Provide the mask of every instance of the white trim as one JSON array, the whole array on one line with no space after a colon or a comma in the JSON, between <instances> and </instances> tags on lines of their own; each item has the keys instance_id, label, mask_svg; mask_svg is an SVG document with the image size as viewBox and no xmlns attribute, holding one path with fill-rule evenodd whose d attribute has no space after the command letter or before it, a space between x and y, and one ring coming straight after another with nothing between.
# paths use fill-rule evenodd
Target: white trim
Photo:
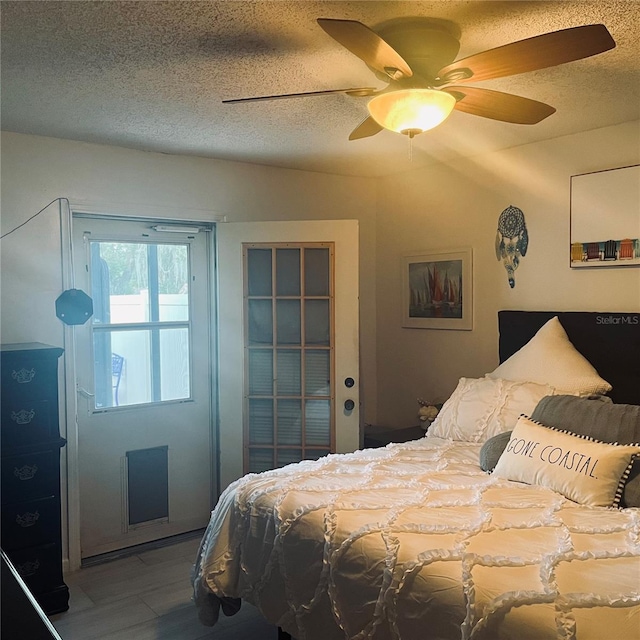
<instances>
[{"instance_id":1,"label":"white trim","mask_svg":"<svg viewBox=\"0 0 640 640\"><path fill-rule=\"evenodd\" d=\"M77 395L75 391L75 327L64 324L63 331L63 369L61 413L61 425L65 426L63 434L67 441L63 457L66 464L62 467L62 478L66 491L61 490L63 531L66 535L66 545L63 543L63 568L68 571L74 571L80 568L79 503L78 454L77 405ZM75 286L73 245L72 241L73 235L72 231L73 223L72 210L67 200L67 216L63 216L62 205L60 211L62 286L64 291Z\"/></svg>"},{"instance_id":2,"label":"white trim","mask_svg":"<svg viewBox=\"0 0 640 640\"><path fill-rule=\"evenodd\" d=\"M207 290L208 294L209 324L210 374L210 401L209 408L211 421L210 428L210 467L211 471L210 484L211 488L210 501L210 507L212 511L217 503L221 493L220 466L219 401L219 393L218 378L219 370L218 349L219 332L218 325L218 298L217 291L218 283L217 279L218 267L217 228L215 224L207 238L207 244L208 285Z\"/></svg>"},{"instance_id":3,"label":"white trim","mask_svg":"<svg viewBox=\"0 0 640 640\"><path fill-rule=\"evenodd\" d=\"M178 223L190 222L195 223L204 223L227 222L227 216L213 211L214 210L186 208L180 206L152 205L133 203L104 203L88 202L80 200L75 200L70 203L70 209L74 215L83 214L100 217L134 219L142 220L155 218ZM183 217L179 214L188 214Z\"/></svg>"}]
</instances>

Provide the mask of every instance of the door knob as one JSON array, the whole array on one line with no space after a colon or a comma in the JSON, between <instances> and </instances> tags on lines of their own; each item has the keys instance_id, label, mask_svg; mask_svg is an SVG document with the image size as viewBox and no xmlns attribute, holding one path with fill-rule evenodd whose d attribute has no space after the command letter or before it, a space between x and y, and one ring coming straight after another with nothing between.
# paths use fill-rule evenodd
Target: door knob
<instances>
[{"instance_id":1,"label":"door knob","mask_svg":"<svg viewBox=\"0 0 640 640\"><path fill-rule=\"evenodd\" d=\"M344 403L344 407L346 411L351 411L353 410L355 406L355 402L351 399L347 399Z\"/></svg>"}]
</instances>

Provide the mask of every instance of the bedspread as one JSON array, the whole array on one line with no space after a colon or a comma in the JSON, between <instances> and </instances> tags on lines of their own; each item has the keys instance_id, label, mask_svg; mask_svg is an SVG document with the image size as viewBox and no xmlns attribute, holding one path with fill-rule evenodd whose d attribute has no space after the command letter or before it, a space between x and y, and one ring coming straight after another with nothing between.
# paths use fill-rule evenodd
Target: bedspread
<instances>
[{"instance_id":1,"label":"bedspread","mask_svg":"<svg viewBox=\"0 0 640 640\"><path fill-rule=\"evenodd\" d=\"M233 612L235 598L243 598L257 606L266 618L300 640L325 640L349 638L360 640L557 639L599 640L640 638L640 510L583 507L548 489L499 479L484 473L478 465L479 445L424 437L417 441L303 462L260 474L250 474L233 483L222 495L202 541L194 573L194 591L201 622L211 625L217 620L220 604L226 613Z\"/></svg>"}]
</instances>

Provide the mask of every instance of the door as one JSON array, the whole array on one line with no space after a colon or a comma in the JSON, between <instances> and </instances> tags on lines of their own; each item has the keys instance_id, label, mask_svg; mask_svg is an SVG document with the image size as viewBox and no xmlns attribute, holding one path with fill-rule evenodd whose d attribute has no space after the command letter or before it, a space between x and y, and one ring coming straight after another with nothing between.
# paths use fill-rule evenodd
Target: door
<instances>
[{"instance_id":1,"label":"door","mask_svg":"<svg viewBox=\"0 0 640 640\"><path fill-rule=\"evenodd\" d=\"M78 439L81 545L83 558L205 527L215 492L212 453L216 450L212 428L213 402L211 363L210 229L200 226L188 227L142 221L74 216L74 245L76 249L76 286L92 295L94 314L86 324L76 328L76 360L78 403Z\"/></svg>"},{"instance_id":2,"label":"door","mask_svg":"<svg viewBox=\"0 0 640 640\"><path fill-rule=\"evenodd\" d=\"M221 489L246 472L275 467L301 459L314 458L329 452L348 452L359 448L359 375L358 223L354 220L292 222L226 223L218 225L219 351L219 433Z\"/></svg>"}]
</instances>

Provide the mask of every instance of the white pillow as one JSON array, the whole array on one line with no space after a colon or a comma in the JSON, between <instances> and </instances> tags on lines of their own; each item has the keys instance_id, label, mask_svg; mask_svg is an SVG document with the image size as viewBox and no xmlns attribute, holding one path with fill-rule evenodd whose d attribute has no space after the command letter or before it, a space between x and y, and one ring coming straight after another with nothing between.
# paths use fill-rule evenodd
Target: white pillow
<instances>
[{"instance_id":1,"label":"white pillow","mask_svg":"<svg viewBox=\"0 0 640 640\"><path fill-rule=\"evenodd\" d=\"M593 506L618 506L634 457L640 453L640 445L620 445L605 443L543 426L526 417L521 416L492 474L513 481L548 487L581 504Z\"/></svg>"},{"instance_id":2,"label":"white pillow","mask_svg":"<svg viewBox=\"0 0 640 640\"><path fill-rule=\"evenodd\" d=\"M531 382L513 381L486 377L478 379L461 378L454 392L444 404L435 420L427 432L428 436L462 441L483 442L493 436L514 428L521 414L530 414L542 398L556 393L555 389L549 385L543 385Z\"/></svg>"},{"instance_id":3,"label":"white pillow","mask_svg":"<svg viewBox=\"0 0 640 640\"><path fill-rule=\"evenodd\" d=\"M544 325L527 344L487 375L492 378L502 378L510 380L521 380L553 385L561 394L578 395L603 394L611 390L612 386L605 380L600 377L595 369L575 348L569 339L557 316L555 316Z\"/></svg>"}]
</instances>

